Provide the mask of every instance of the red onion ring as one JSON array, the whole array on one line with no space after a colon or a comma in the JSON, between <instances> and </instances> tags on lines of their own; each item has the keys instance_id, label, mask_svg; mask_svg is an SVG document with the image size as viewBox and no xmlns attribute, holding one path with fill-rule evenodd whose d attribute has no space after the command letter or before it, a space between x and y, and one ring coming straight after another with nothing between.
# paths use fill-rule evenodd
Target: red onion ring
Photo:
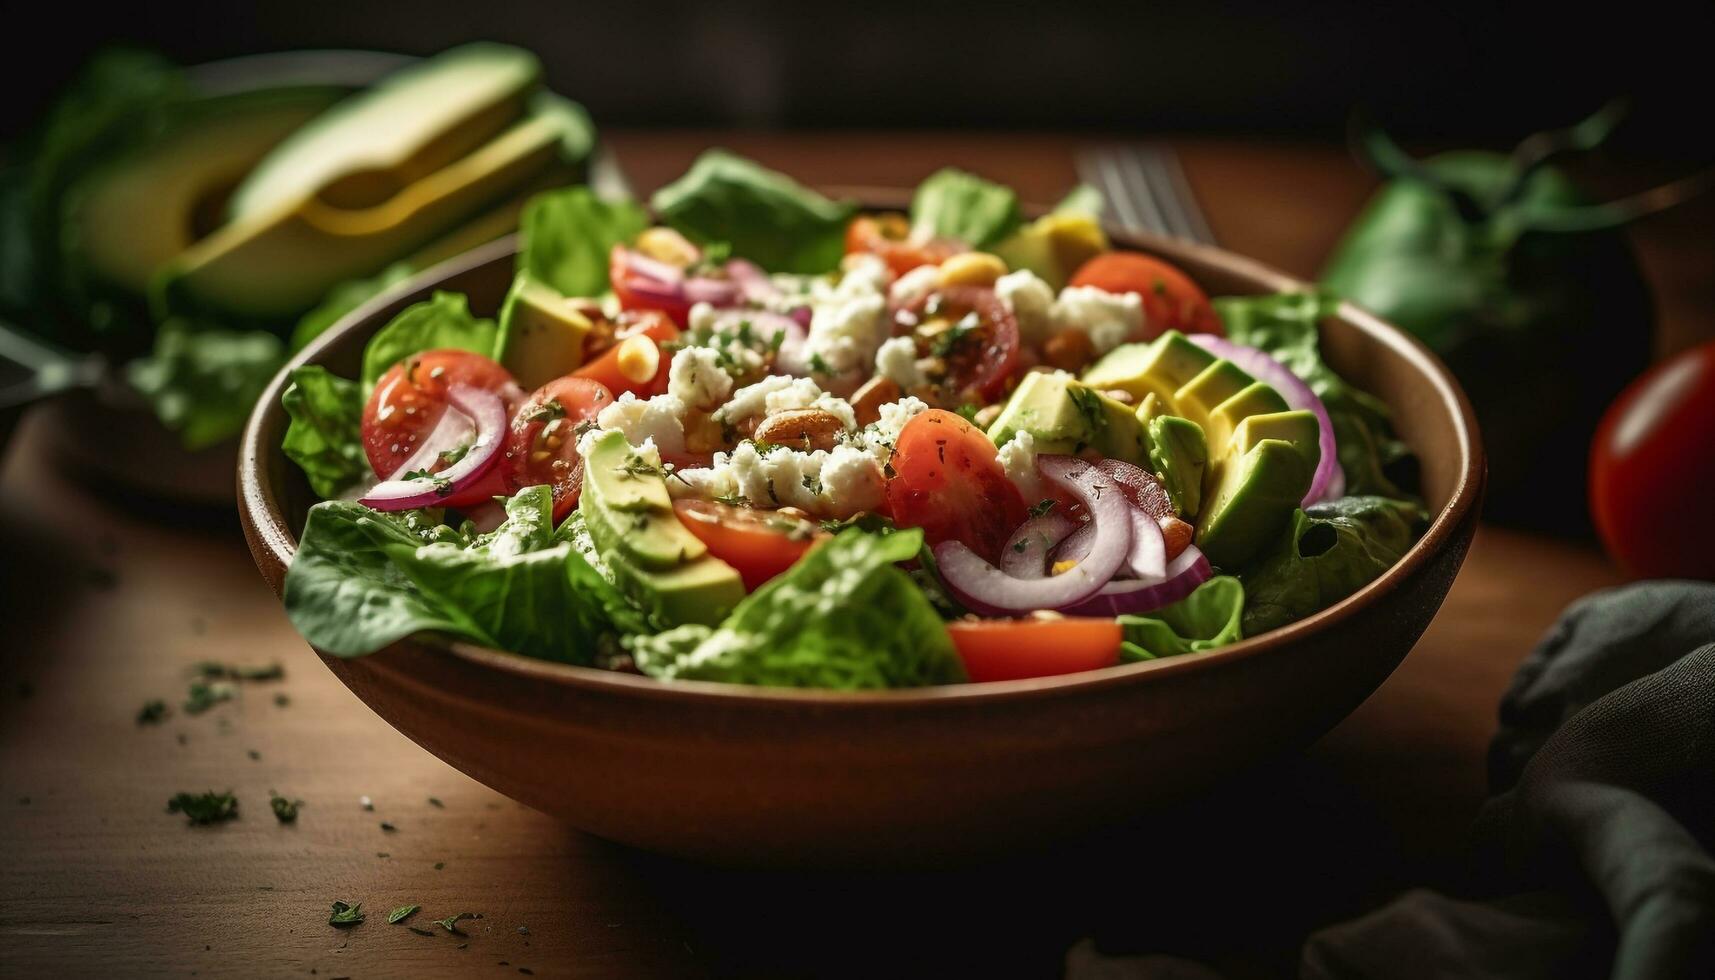
<instances>
[{"instance_id":1,"label":"red onion ring","mask_svg":"<svg viewBox=\"0 0 1715 980\"><path fill-rule=\"evenodd\" d=\"M426 478L386 480L374 487L358 502L375 510L392 511L436 506L447 497L466 489L482 478L499 457L498 451L508 427L506 406L499 395L485 389L460 384L449 387L447 394L450 411L464 413L475 427L476 439L462 458L445 470Z\"/></svg>"},{"instance_id":2,"label":"red onion ring","mask_svg":"<svg viewBox=\"0 0 1715 980\"><path fill-rule=\"evenodd\" d=\"M1071 519L1059 514L1047 514L1026 520L1008 540L1001 553L1000 569L1015 578L1040 579L1048 576L1047 559L1054 546L1066 538L1076 525Z\"/></svg>"},{"instance_id":3,"label":"red onion ring","mask_svg":"<svg viewBox=\"0 0 1715 980\"><path fill-rule=\"evenodd\" d=\"M1301 503L1306 506L1323 499L1331 499L1344 495L1344 478L1338 464L1337 449L1330 417L1323 403L1307 384L1288 368L1260 349L1235 343L1217 335L1198 333L1187 335L1188 339L1219 357L1227 359L1257 379L1273 386L1291 408L1308 410L1316 415L1319 425L1319 460L1309 488Z\"/></svg>"},{"instance_id":4,"label":"red onion ring","mask_svg":"<svg viewBox=\"0 0 1715 980\"><path fill-rule=\"evenodd\" d=\"M1212 576L1213 570L1206 558L1194 544L1188 546L1166 566L1164 579L1155 581L1143 580L1121 580L1110 582L1087 600L1061 611L1068 614L1106 617L1153 612L1184 598Z\"/></svg>"},{"instance_id":5,"label":"red onion ring","mask_svg":"<svg viewBox=\"0 0 1715 980\"><path fill-rule=\"evenodd\" d=\"M1042 475L1081 501L1099 528L1089 556L1064 573L1042 579L1017 579L984 560L961 541L945 540L935 547L934 554L944 582L967 607L982 614L1005 616L1041 609L1061 609L1087 601L1109 582L1123 564L1131 548L1132 524L1129 515L1131 507L1119 485L1103 472L1077 457L1044 454L1037 459Z\"/></svg>"},{"instance_id":6,"label":"red onion ring","mask_svg":"<svg viewBox=\"0 0 1715 980\"><path fill-rule=\"evenodd\" d=\"M386 480L398 480L403 478L404 474L419 470L430 470L443 453L451 451L469 442L474 431L470 418L461 412L445 410L435 426L412 455L392 473L387 476Z\"/></svg>"}]
</instances>

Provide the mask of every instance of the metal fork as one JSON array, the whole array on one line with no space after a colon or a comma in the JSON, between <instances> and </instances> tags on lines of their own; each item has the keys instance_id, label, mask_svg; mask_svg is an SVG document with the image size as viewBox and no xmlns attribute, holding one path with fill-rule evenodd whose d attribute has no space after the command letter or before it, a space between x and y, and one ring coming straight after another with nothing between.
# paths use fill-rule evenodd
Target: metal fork
<instances>
[{"instance_id":1,"label":"metal fork","mask_svg":"<svg viewBox=\"0 0 1715 980\"><path fill-rule=\"evenodd\" d=\"M1215 244L1214 235L1193 193L1177 154L1165 144L1131 144L1090 148L1077 153L1076 168L1081 180L1102 192L1106 213L1120 224L1204 244Z\"/></svg>"}]
</instances>

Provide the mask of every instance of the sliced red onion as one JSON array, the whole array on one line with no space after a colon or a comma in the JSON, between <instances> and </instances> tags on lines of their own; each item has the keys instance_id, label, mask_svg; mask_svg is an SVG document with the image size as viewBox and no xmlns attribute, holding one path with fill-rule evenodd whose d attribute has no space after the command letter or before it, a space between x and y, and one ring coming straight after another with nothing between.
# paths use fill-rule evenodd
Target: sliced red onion
<instances>
[{"instance_id":1,"label":"sliced red onion","mask_svg":"<svg viewBox=\"0 0 1715 980\"><path fill-rule=\"evenodd\" d=\"M1331 420L1323 403L1306 383L1285 366L1260 349L1238 344L1217 335L1199 333L1188 335L1188 339L1219 357L1227 359L1257 379L1273 386L1291 408L1311 411L1318 419L1320 458L1308 491L1301 502L1306 506L1321 500L1344 495L1345 480L1338 464L1337 449Z\"/></svg>"},{"instance_id":2,"label":"sliced red onion","mask_svg":"<svg viewBox=\"0 0 1715 980\"><path fill-rule=\"evenodd\" d=\"M1017 578L1040 579L1048 576L1047 559L1054 546L1072 533L1075 523L1065 516L1050 513L1027 520L1008 540L1001 554L1000 566L1003 571Z\"/></svg>"},{"instance_id":3,"label":"sliced red onion","mask_svg":"<svg viewBox=\"0 0 1715 980\"><path fill-rule=\"evenodd\" d=\"M1017 579L986 561L960 541L950 540L937 545L934 552L943 580L967 607L982 614L1005 616L1041 609L1062 609L1088 600L1119 571L1131 547L1130 505L1118 484L1103 472L1074 456L1044 455L1037 459L1042 475L1081 501L1099 529L1088 557L1064 573L1041 579Z\"/></svg>"},{"instance_id":4,"label":"sliced red onion","mask_svg":"<svg viewBox=\"0 0 1715 980\"><path fill-rule=\"evenodd\" d=\"M725 270L730 280L737 284L746 299L754 303L760 304L779 296L782 292L762 268L747 260L741 259L733 259L726 263Z\"/></svg>"},{"instance_id":5,"label":"sliced red onion","mask_svg":"<svg viewBox=\"0 0 1715 980\"><path fill-rule=\"evenodd\" d=\"M641 278L668 285L680 283L685 279L684 269L674 264L656 259L635 250L625 250L627 268Z\"/></svg>"},{"instance_id":6,"label":"sliced red onion","mask_svg":"<svg viewBox=\"0 0 1715 980\"><path fill-rule=\"evenodd\" d=\"M1160 580L1166 567L1165 542L1158 521L1134 505L1129 507L1133 530L1132 547L1122 568L1123 573L1132 578ZM1077 562L1085 559L1093 546L1096 530L1092 521L1079 526L1061 545L1053 555L1054 562L1070 561Z\"/></svg>"},{"instance_id":7,"label":"sliced red onion","mask_svg":"<svg viewBox=\"0 0 1715 980\"><path fill-rule=\"evenodd\" d=\"M1096 529L1093 522L1087 522L1078 526L1053 555L1055 561L1065 561L1080 562L1089 554L1094 542Z\"/></svg>"},{"instance_id":8,"label":"sliced red onion","mask_svg":"<svg viewBox=\"0 0 1715 980\"><path fill-rule=\"evenodd\" d=\"M1061 611L1068 614L1106 617L1153 612L1184 598L1212 576L1213 570L1206 558L1195 545L1188 546L1166 566L1164 580L1116 580L1104 585L1093 597Z\"/></svg>"},{"instance_id":9,"label":"sliced red onion","mask_svg":"<svg viewBox=\"0 0 1715 980\"><path fill-rule=\"evenodd\" d=\"M404 510L438 505L444 499L469 487L483 477L500 456L498 452L507 430L507 411L502 398L495 392L460 384L448 388L448 413L456 411L464 414L474 426L476 437L465 455L448 468L427 478L405 479L390 479L375 486L359 502L374 509L386 511Z\"/></svg>"},{"instance_id":10,"label":"sliced red onion","mask_svg":"<svg viewBox=\"0 0 1715 980\"><path fill-rule=\"evenodd\" d=\"M736 305L745 297L738 284L730 280L699 276L683 280L683 293L685 301L692 304L703 303L722 308Z\"/></svg>"},{"instance_id":11,"label":"sliced red onion","mask_svg":"<svg viewBox=\"0 0 1715 980\"><path fill-rule=\"evenodd\" d=\"M413 454L389 476L386 480L400 480L407 473L420 470L429 471L438 461L442 454L470 444L474 433L474 427L469 417L458 411L445 411L435 426Z\"/></svg>"}]
</instances>

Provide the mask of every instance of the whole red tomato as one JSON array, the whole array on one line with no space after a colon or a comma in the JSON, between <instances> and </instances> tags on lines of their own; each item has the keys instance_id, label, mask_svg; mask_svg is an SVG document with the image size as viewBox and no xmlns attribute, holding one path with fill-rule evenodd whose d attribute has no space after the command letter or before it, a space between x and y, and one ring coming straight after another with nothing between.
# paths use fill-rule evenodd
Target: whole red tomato
<instances>
[{"instance_id":1,"label":"whole red tomato","mask_svg":"<svg viewBox=\"0 0 1715 980\"><path fill-rule=\"evenodd\" d=\"M1593 518L1609 553L1630 573L1642 577L1676 577L1715 579L1715 341L1680 353L1651 368L1623 391L1607 411L1594 437L1590 466L1590 496Z\"/></svg>"}]
</instances>

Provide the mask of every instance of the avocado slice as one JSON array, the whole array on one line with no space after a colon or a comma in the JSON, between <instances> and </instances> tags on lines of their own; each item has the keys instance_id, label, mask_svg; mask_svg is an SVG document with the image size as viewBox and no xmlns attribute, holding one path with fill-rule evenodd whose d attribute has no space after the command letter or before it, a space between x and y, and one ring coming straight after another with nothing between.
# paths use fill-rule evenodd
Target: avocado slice
<instances>
[{"instance_id":1,"label":"avocado slice","mask_svg":"<svg viewBox=\"0 0 1715 980\"><path fill-rule=\"evenodd\" d=\"M1208 413L1208 423L1205 429L1206 440L1212 445L1223 446L1228 444L1240 424L1253 416L1287 412L1291 408L1274 388L1264 382L1255 382L1220 403Z\"/></svg>"},{"instance_id":2,"label":"avocado slice","mask_svg":"<svg viewBox=\"0 0 1715 980\"><path fill-rule=\"evenodd\" d=\"M695 622L717 625L745 595L741 578L732 567L707 552L707 548L684 528L673 511L662 474L642 462L621 432L608 430L593 441L585 458L584 483L579 505L596 548L613 573L616 585L660 621L670 625Z\"/></svg>"},{"instance_id":3,"label":"avocado slice","mask_svg":"<svg viewBox=\"0 0 1715 980\"><path fill-rule=\"evenodd\" d=\"M1228 444L1226 455L1212 464L1204 490L1205 504L1197 522L1196 542L1211 561L1224 568L1240 567L1273 541L1304 498L1320 457L1317 418L1306 409L1251 416L1239 422Z\"/></svg>"},{"instance_id":4,"label":"avocado slice","mask_svg":"<svg viewBox=\"0 0 1715 980\"><path fill-rule=\"evenodd\" d=\"M1212 412L1223 402L1256 383L1253 377L1228 360L1220 359L1211 364L1174 393L1172 400L1178 414L1207 428ZM1211 438L1211 445L1221 445Z\"/></svg>"},{"instance_id":5,"label":"avocado slice","mask_svg":"<svg viewBox=\"0 0 1715 980\"><path fill-rule=\"evenodd\" d=\"M563 158L564 147L577 138L566 130L568 116L556 111L530 116L470 154L404 188L381 205L353 210L338 207L319 197L220 229L164 268L153 285L159 304L172 311L187 307L263 321L286 319L313 305L337 282L369 275L509 197L515 189L555 170L569 180L576 172Z\"/></svg>"},{"instance_id":6,"label":"avocado slice","mask_svg":"<svg viewBox=\"0 0 1715 980\"><path fill-rule=\"evenodd\" d=\"M1020 430L1032 433L1038 452L1075 454L1091 447L1106 456L1140 464L1147 456L1148 447L1142 423L1131 408L1062 372L1027 374L987 432L997 447L1011 440Z\"/></svg>"},{"instance_id":7,"label":"avocado slice","mask_svg":"<svg viewBox=\"0 0 1715 980\"><path fill-rule=\"evenodd\" d=\"M535 389L582 366L585 339L592 326L589 319L556 290L522 272L515 279L501 309L496 359L527 389Z\"/></svg>"},{"instance_id":8,"label":"avocado slice","mask_svg":"<svg viewBox=\"0 0 1715 980\"><path fill-rule=\"evenodd\" d=\"M1012 269L1029 269L1057 292L1086 261L1108 250L1108 242L1098 222L1090 216L1073 212L1054 212L1034 221L998 244L993 251Z\"/></svg>"},{"instance_id":9,"label":"avocado slice","mask_svg":"<svg viewBox=\"0 0 1715 980\"><path fill-rule=\"evenodd\" d=\"M1098 388L1125 390L1141 402L1151 393L1169 401L1175 393L1217 360L1215 356L1177 331L1169 330L1150 343L1124 344L1114 349L1086 369L1082 378L1084 382Z\"/></svg>"},{"instance_id":10,"label":"avocado slice","mask_svg":"<svg viewBox=\"0 0 1715 980\"><path fill-rule=\"evenodd\" d=\"M293 135L263 160L234 193L227 213L233 222L249 221L297 205L306 198L319 197L335 207L353 209L376 206L409 185L453 163L494 138L524 113L526 96L538 86L542 69L536 57L520 48L481 42L456 47L391 75L368 90L347 99Z\"/></svg>"},{"instance_id":11,"label":"avocado slice","mask_svg":"<svg viewBox=\"0 0 1715 980\"><path fill-rule=\"evenodd\" d=\"M1148 420L1146 428L1149 439L1149 467L1161 481L1179 516L1186 520L1194 520L1201 506L1203 480L1208 459L1208 445L1202 428L1186 419L1170 415L1158 415Z\"/></svg>"},{"instance_id":12,"label":"avocado slice","mask_svg":"<svg viewBox=\"0 0 1715 980\"><path fill-rule=\"evenodd\" d=\"M70 264L91 279L142 297L154 273L218 224L218 216L232 188L277 144L340 97L334 89L291 89L246 94L219 100L151 142L82 179L66 196L62 239Z\"/></svg>"}]
</instances>

